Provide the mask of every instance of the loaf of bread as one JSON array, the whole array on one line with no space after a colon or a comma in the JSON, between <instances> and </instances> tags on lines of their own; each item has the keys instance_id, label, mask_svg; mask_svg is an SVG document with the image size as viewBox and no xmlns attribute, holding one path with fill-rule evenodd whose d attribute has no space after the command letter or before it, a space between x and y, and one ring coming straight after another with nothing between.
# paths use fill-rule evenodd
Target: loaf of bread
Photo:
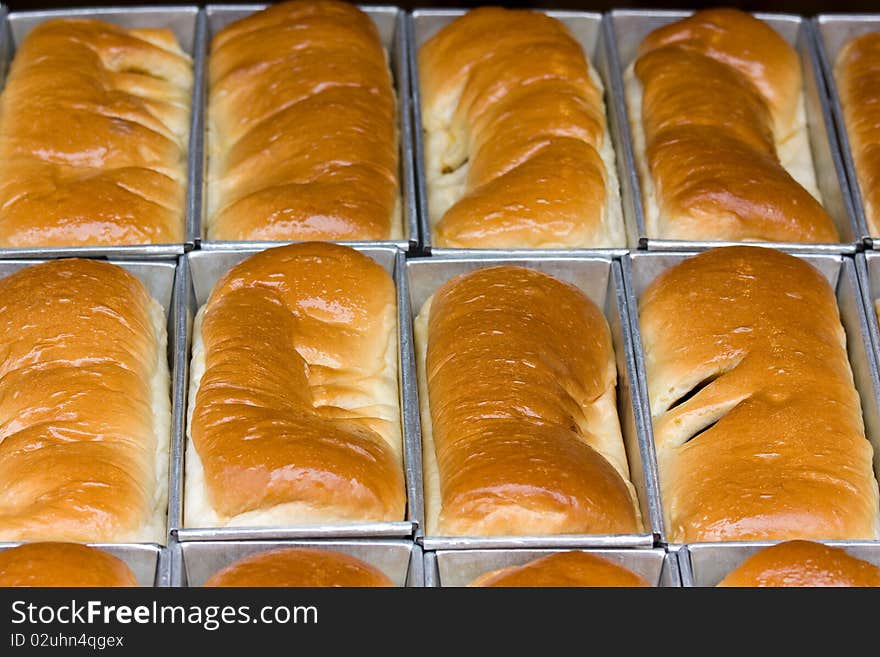
<instances>
[{"instance_id":1,"label":"loaf of bread","mask_svg":"<svg viewBox=\"0 0 880 657\"><path fill-rule=\"evenodd\" d=\"M164 311L139 280L119 266L96 261L72 259L51 261L26 268L0 279L0 433L0 541L165 542L167 483L171 419Z\"/></svg>"},{"instance_id":2,"label":"loaf of bread","mask_svg":"<svg viewBox=\"0 0 880 657\"><path fill-rule=\"evenodd\" d=\"M621 246L625 243L613 151L606 124L602 84L577 41L562 22L536 11L478 8L449 23L421 47L418 55L425 148L425 162L433 240L435 246L466 248L553 248Z\"/></svg>"},{"instance_id":3,"label":"loaf of bread","mask_svg":"<svg viewBox=\"0 0 880 657\"><path fill-rule=\"evenodd\" d=\"M645 587L650 586L644 579L626 568L601 557L580 551L572 551L553 554L535 560L523 565L505 568L485 573L472 582L469 586L482 587Z\"/></svg>"},{"instance_id":4,"label":"loaf of bread","mask_svg":"<svg viewBox=\"0 0 880 657\"><path fill-rule=\"evenodd\" d=\"M479 269L448 281L425 303L415 323L421 397L426 524L428 535L539 535L569 533L632 533L641 527L616 410L616 370L611 335L603 314L578 288L530 268L503 266Z\"/></svg>"},{"instance_id":5,"label":"loaf of bread","mask_svg":"<svg viewBox=\"0 0 880 657\"><path fill-rule=\"evenodd\" d=\"M191 60L180 48L172 32L165 29L126 29L97 20L53 19L37 25L19 46L0 99L0 247L19 247L123 245L183 242L192 68Z\"/></svg>"},{"instance_id":6,"label":"loaf of bread","mask_svg":"<svg viewBox=\"0 0 880 657\"><path fill-rule=\"evenodd\" d=\"M626 97L639 173L648 236L660 239L801 242L836 242L840 238L832 220L820 203L806 125L800 63L795 50L766 23L736 9L709 9L652 31L641 43L636 60L626 71Z\"/></svg>"},{"instance_id":7,"label":"loaf of bread","mask_svg":"<svg viewBox=\"0 0 880 657\"><path fill-rule=\"evenodd\" d=\"M135 575L122 560L102 550L77 543L53 542L26 543L0 552L0 587L134 587L138 585Z\"/></svg>"},{"instance_id":8,"label":"loaf of bread","mask_svg":"<svg viewBox=\"0 0 880 657\"><path fill-rule=\"evenodd\" d=\"M234 562L212 575L205 583L206 587L389 587L394 584L377 568L343 552L312 548L283 548L255 554Z\"/></svg>"},{"instance_id":9,"label":"loaf of bread","mask_svg":"<svg viewBox=\"0 0 880 657\"><path fill-rule=\"evenodd\" d=\"M880 567L849 555L845 549L808 541L796 540L771 546L756 552L731 572L719 583L718 587L880 587Z\"/></svg>"},{"instance_id":10,"label":"loaf of bread","mask_svg":"<svg viewBox=\"0 0 880 657\"><path fill-rule=\"evenodd\" d=\"M405 508L397 376L398 361L395 286L382 266L351 248L325 243L301 243L262 251L232 268L215 286L206 305L200 309L194 323L190 397L190 437L186 457L185 492L185 525L195 527L282 525L354 521L403 521Z\"/></svg>"},{"instance_id":11,"label":"loaf of bread","mask_svg":"<svg viewBox=\"0 0 880 657\"><path fill-rule=\"evenodd\" d=\"M659 275L641 295L639 311L665 521L669 540L675 543L738 540L837 539L872 539L880 537L880 501L872 467L872 448L865 436L859 397L854 384L834 291L821 273L804 260L771 249L745 246L714 249L687 259Z\"/></svg>"},{"instance_id":12,"label":"loaf of bread","mask_svg":"<svg viewBox=\"0 0 880 657\"><path fill-rule=\"evenodd\" d=\"M880 235L880 32L871 32L853 39L840 50L835 64L834 73L845 122L847 134L856 171L866 217L871 235Z\"/></svg>"},{"instance_id":13,"label":"loaf of bread","mask_svg":"<svg viewBox=\"0 0 880 657\"><path fill-rule=\"evenodd\" d=\"M209 63L207 239L216 240L382 240L400 236L396 100L387 58L374 22L354 5L335 0L294 0L272 6L233 23L218 32L212 41Z\"/></svg>"}]
</instances>

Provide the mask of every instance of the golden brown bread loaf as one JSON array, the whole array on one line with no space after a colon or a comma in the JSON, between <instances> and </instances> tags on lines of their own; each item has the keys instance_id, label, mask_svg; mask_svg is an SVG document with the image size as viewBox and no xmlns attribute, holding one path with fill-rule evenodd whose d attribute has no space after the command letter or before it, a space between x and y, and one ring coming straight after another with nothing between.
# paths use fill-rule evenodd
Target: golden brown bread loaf
<instances>
[{"instance_id":1,"label":"golden brown bread loaf","mask_svg":"<svg viewBox=\"0 0 880 657\"><path fill-rule=\"evenodd\" d=\"M191 438L186 461L186 522L187 526L278 525L349 521L403 521L405 504L397 379L395 284L381 265L352 249L327 243L301 243L262 251L232 268L216 285L195 321L190 401Z\"/></svg>"},{"instance_id":2,"label":"golden brown bread loaf","mask_svg":"<svg viewBox=\"0 0 880 657\"><path fill-rule=\"evenodd\" d=\"M469 586L484 587L645 587L650 586L644 579L626 568L598 556L579 551L557 553L537 559L521 566L510 567L486 573L472 582Z\"/></svg>"},{"instance_id":3,"label":"golden brown bread loaf","mask_svg":"<svg viewBox=\"0 0 880 657\"><path fill-rule=\"evenodd\" d=\"M880 235L880 32L871 32L851 40L840 50L835 65L835 76L845 121L848 138L854 161L866 216L871 235Z\"/></svg>"},{"instance_id":4,"label":"golden brown bread loaf","mask_svg":"<svg viewBox=\"0 0 880 657\"><path fill-rule=\"evenodd\" d=\"M616 367L609 328L600 310L577 288L538 271L520 267L504 266L480 269L457 277L440 287L424 305L416 322L421 391L427 534L435 535L533 535L567 533L631 533L641 528L616 411Z\"/></svg>"},{"instance_id":5,"label":"golden brown bread loaf","mask_svg":"<svg viewBox=\"0 0 880 657\"><path fill-rule=\"evenodd\" d=\"M281 3L230 24L213 37L210 57L208 221L207 238L214 240L388 240L399 222L398 161L395 97L386 56L375 23L354 5L334 0L297 0Z\"/></svg>"},{"instance_id":6,"label":"golden brown bread loaf","mask_svg":"<svg viewBox=\"0 0 880 657\"><path fill-rule=\"evenodd\" d=\"M841 539L871 539L880 537L880 503L872 466L872 448L864 433L859 397L854 385L834 292L822 274L802 259L770 249L755 247L731 247L711 250L685 260L658 276L641 296L639 310L665 520L671 543L732 540Z\"/></svg>"},{"instance_id":7,"label":"golden brown bread loaf","mask_svg":"<svg viewBox=\"0 0 880 657\"><path fill-rule=\"evenodd\" d=\"M474 248L532 247L537 248L620 246L624 242L612 148L606 126L601 84L577 42L562 22L538 12L480 7L449 23L421 47L419 54L423 126L426 133L426 167L434 245L445 247Z\"/></svg>"},{"instance_id":8,"label":"golden brown bread loaf","mask_svg":"<svg viewBox=\"0 0 880 657\"><path fill-rule=\"evenodd\" d=\"M880 587L880 567L849 555L844 549L807 541L796 540L767 547L752 555L730 573L719 583L718 587Z\"/></svg>"},{"instance_id":9,"label":"golden brown bread loaf","mask_svg":"<svg viewBox=\"0 0 880 657\"><path fill-rule=\"evenodd\" d=\"M192 74L191 60L180 48L172 32L164 29L126 29L97 20L53 19L36 26L18 47L0 101L0 247L25 247L119 245L182 242Z\"/></svg>"},{"instance_id":10,"label":"golden brown bread loaf","mask_svg":"<svg viewBox=\"0 0 880 657\"><path fill-rule=\"evenodd\" d=\"M0 552L0 587L134 587L138 585L135 575L123 561L112 555L99 549L75 543L53 542L26 543Z\"/></svg>"},{"instance_id":11,"label":"golden brown bread loaf","mask_svg":"<svg viewBox=\"0 0 880 657\"><path fill-rule=\"evenodd\" d=\"M303 548L286 548L259 553L232 563L210 577L205 583L205 587L392 587L392 582L377 568L345 553L323 549Z\"/></svg>"},{"instance_id":12,"label":"golden brown bread loaf","mask_svg":"<svg viewBox=\"0 0 880 657\"><path fill-rule=\"evenodd\" d=\"M840 239L832 219L819 202L805 122L800 63L794 49L766 23L735 9L709 9L654 30L641 43L635 63L627 72L627 97L649 236L662 239L809 242L835 242Z\"/></svg>"},{"instance_id":13,"label":"golden brown bread loaf","mask_svg":"<svg viewBox=\"0 0 880 657\"><path fill-rule=\"evenodd\" d=\"M0 446L0 541L54 540L107 542L164 541L170 417L164 312L139 280L119 266L95 261L70 259L34 264L0 280Z\"/></svg>"}]
</instances>

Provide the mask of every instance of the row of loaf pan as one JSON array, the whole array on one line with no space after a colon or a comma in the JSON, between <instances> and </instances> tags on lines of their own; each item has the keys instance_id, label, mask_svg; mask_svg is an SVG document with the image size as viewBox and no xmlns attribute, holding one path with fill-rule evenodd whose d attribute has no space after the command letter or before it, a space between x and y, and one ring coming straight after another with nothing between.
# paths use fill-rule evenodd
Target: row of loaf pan
<instances>
[{"instance_id":1,"label":"row of loaf pan","mask_svg":"<svg viewBox=\"0 0 880 657\"><path fill-rule=\"evenodd\" d=\"M257 249L216 252L193 251L173 262L116 261L142 280L168 313L169 359L172 378L173 415L168 514L168 537L179 542L303 539L415 539L428 550L576 548L649 548L668 545L654 447L637 311L640 294L658 274L689 256L685 253L638 252L614 258L602 253L582 252L536 257L526 254L479 253L407 259L397 247L361 246L357 248L391 273L397 286L400 376L399 380L404 440L404 462L408 505L406 516L397 522L337 524L259 528L237 527L192 527L185 524L183 503L188 377L193 318L220 276ZM617 403L622 435L644 527L641 533L625 535L589 535L458 537L425 535L419 400L411 322L427 298L447 280L462 272L503 263L533 267L576 285L603 310L611 331L618 369ZM859 253L854 257L814 253L801 255L825 275L836 292L856 386L861 397L867 436L874 448L876 471L880 475L880 379L877 361L880 338L871 300L880 298L880 255ZM31 260L0 260L0 278L36 261Z\"/></svg>"},{"instance_id":2,"label":"row of loaf pan","mask_svg":"<svg viewBox=\"0 0 880 657\"><path fill-rule=\"evenodd\" d=\"M90 16L131 27L162 26L171 28L194 61L194 74L186 213L186 240L185 244L139 246L26 249L0 249L0 258L84 255L142 259L174 256L193 249L231 250L268 244L203 240L207 87L207 57L212 36L230 22L260 9L266 5L209 5L203 9L196 7L129 7L13 12L5 17L7 29L0 31L0 70L6 70L17 46L35 24L56 16ZM813 20L785 14L758 14L796 48L802 64L807 123L820 193L841 234L841 244L774 243L785 250L826 253L851 253L872 244L859 198L829 63L846 36L880 26L880 16L824 16ZM614 146L627 243L607 253L619 253L629 249L693 251L722 244L718 242L660 240L647 236L623 91L622 72L630 65L644 36L659 26L686 16L688 12L615 10L605 14L563 11L547 11L567 24L588 55L604 85L609 132ZM410 13L390 7L362 7L375 21L389 56L398 99L402 225L400 238L373 244L397 247L413 253L440 254L451 250L433 248L427 206L427 193L422 164L423 155L417 58L418 47L465 10L420 9Z\"/></svg>"},{"instance_id":3,"label":"row of loaf pan","mask_svg":"<svg viewBox=\"0 0 880 657\"><path fill-rule=\"evenodd\" d=\"M214 573L240 559L269 550L297 547L325 549L343 552L371 564L386 574L396 587L464 587L481 575L497 569L520 565L564 550L560 549L482 549L423 551L420 545L409 540L329 539L325 540L238 541L217 541L174 543L167 547L133 544L92 544L124 561L135 573L139 587L200 587ZM587 549L583 550L622 565L645 579L650 585L660 587L713 587L747 558L773 543L763 542L691 544L669 551L662 549ZM850 555L880 566L880 547L877 543L828 541L828 545L844 548ZM0 551L13 547L17 543L0 543Z\"/></svg>"},{"instance_id":4,"label":"row of loaf pan","mask_svg":"<svg viewBox=\"0 0 880 657\"><path fill-rule=\"evenodd\" d=\"M69 256L106 257L121 259L159 259L177 256L200 246L207 250L237 249L242 246L267 246L271 244L256 242L240 243L203 241L206 150L206 122L208 74L207 63L210 43L214 35L229 23L264 8L265 4L243 4L239 5L222 5L166 7L154 6L84 8L12 12L0 8L0 17L6 25L0 32L0 80L4 80L17 47L37 24L53 18L94 18L118 24L128 28L163 27L172 30L184 51L192 57L194 76L188 159L188 177L185 207L185 242L180 244L160 244L112 247L91 247L1 248L0 258L65 257ZM404 251L416 250L419 245L419 232L415 204L415 173L413 168L409 70L407 60L408 45L406 15L402 9L390 6L366 6L361 8L374 20L387 53L398 102L401 209L401 225L395 229L395 239L370 243L379 246L393 246Z\"/></svg>"},{"instance_id":5,"label":"row of loaf pan","mask_svg":"<svg viewBox=\"0 0 880 657\"><path fill-rule=\"evenodd\" d=\"M636 57L639 44L650 31L684 17L693 12L654 10L614 10L606 14L560 11L545 12L565 23L580 43L596 70L604 86L608 125L614 148L628 246L632 249L678 251L694 251L725 244L721 242L668 240L655 239L647 234L640 192L640 186L624 93L623 74ZM818 185L825 206L834 220L843 242L835 244L818 244L778 243L773 245L784 250L825 253L850 253L860 249L868 232L857 221L850 196L847 178L839 148L829 101L822 76L812 22L799 16L783 14L755 14L770 25L796 49L802 65L807 125ZM411 50L411 72L413 96L414 126L421 126L421 106L417 60L418 48L445 25L464 13L464 10L414 10L410 16ZM426 182L422 174L417 178L423 250L432 253L444 253L452 250L433 248L428 213ZM421 174L424 155L421 130L414 130L416 170Z\"/></svg>"}]
</instances>

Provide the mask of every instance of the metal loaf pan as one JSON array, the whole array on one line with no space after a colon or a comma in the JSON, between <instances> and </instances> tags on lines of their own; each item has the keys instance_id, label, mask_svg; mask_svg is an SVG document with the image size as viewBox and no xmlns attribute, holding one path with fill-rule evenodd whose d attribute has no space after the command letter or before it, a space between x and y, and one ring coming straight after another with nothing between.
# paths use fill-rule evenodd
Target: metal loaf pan
<instances>
[{"instance_id":1,"label":"metal loaf pan","mask_svg":"<svg viewBox=\"0 0 880 657\"><path fill-rule=\"evenodd\" d=\"M776 543L772 542L744 542L727 544L723 543L708 543L684 546L677 553L682 586L689 587L714 587L726 576L747 558L761 549ZM844 548L851 556L865 560L880 567L880 544L868 542L823 541L826 545Z\"/></svg>"},{"instance_id":2,"label":"metal loaf pan","mask_svg":"<svg viewBox=\"0 0 880 657\"><path fill-rule=\"evenodd\" d=\"M824 74L824 79L834 120L836 124L842 159L845 167L850 189L854 216L858 232L868 246L873 246L874 238L870 234L861 193L847 133L842 107L834 73L834 63L842 47L851 39L869 32L880 32L880 14L822 14L812 19L817 51Z\"/></svg>"},{"instance_id":3,"label":"metal loaf pan","mask_svg":"<svg viewBox=\"0 0 880 657\"><path fill-rule=\"evenodd\" d=\"M546 556L565 551L556 549L476 550L445 550L425 553L425 587L465 587L482 574L495 570L512 566L518 566ZM677 560L674 554L668 554L662 549L638 550L611 549L607 550L582 550L617 563L640 575L652 585L659 587L681 587Z\"/></svg>"},{"instance_id":4,"label":"metal loaf pan","mask_svg":"<svg viewBox=\"0 0 880 657\"><path fill-rule=\"evenodd\" d=\"M875 474L880 475L880 382L877 375L877 363L872 351L867 318L854 262L851 258L838 255L810 253L793 254L810 263L824 275L836 293L841 322L846 332L847 350L856 388L860 397L866 434L873 447L875 456ZM641 401L638 411L641 416L638 421L648 446L651 460L649 471L658 473L647 384L646 366L641 337L638 309L642 293L657 276L695 254L691 253L655 253L637 252L624 257L621 262L631 325L632 340L637 370L637 396ZM663 517L660 521L662 543L669 544ZM661 490L657 479L657 491ZM680 544L673 544L676 550Z\"/></svg>"},{"instance_id":5,"label":"metal loaf pan","mask_svg":"<svg viewBox=\"0 0 880 657\"><path fill-rule=\"evenodd\" d=\"M399 125L399 175L402 232L402 238L376 242L347 242L353 244L393 245L405 251L416 250L419 245L419 227L417 217L415 194L415 175L413 167L409 69L407 65L408 37L406 26L406 11L394 6L359 6L363 11L373 19L379 31L382 42L388 54L397 100L397 109ZM209 88L208 63L211 41L216 33L232 22L266 8L267 4L248 4L210 5L206 6L206 37L203 42L200 57L203 62L203 73L200 92L203 102L204 121L199 130L199 141L202 182L202 191L207 187L207 152L208 148L207 119ZM195 233L204 250L236 250L242 248L266 248L277 246L280 242L232 241L209 241L205 239L206 213L206 202L200 209Z\"/></svg>"},{"instance_id":6,"label":"metal loaf pan","mask_svg":"<svg viewBox=\"0 0 880 657\"><path fill-rule=\"evenodd\" d=\"M297 540L293 541L214 541L182 543L176 546L172 582L174 587L201 587L211 575L235 561L259 553L281 548L300 547L331 550L346 553L376 567L388 576L397 587L424 587L423 558L421 547L410 541L394 540Z\"/></svg>"},{"instance_id":7,"label":"metal loaf pan","mask_svg":"<svg viewBox=\"0 0 880 657\"><path fill-rule=\"evenodd\" d=\"M828 244L814 244L797 242L771 243L777 248L789 251L829 253L853 253L861 242L861 235L857 226L829 105L822 81L822 74L808 19L788 14L754 13L756 17L766 22L797 50L802 66L807 127L818 187L823 199L823 205L832 217L841 236L842 243ZM640 43L654 29L691 15L690 11L639 10L612 10L606 23L607 38L615 65L613 69L613 91L626 118L621 124L628 145L623 151L627 159L626 166L633 179L630 184L637 190L641 190L636 156L631 134L623 78L623 74L636 57ZM679 240L657 239L647 234L641 193L634 195L639 248L648 250L691 251L732 244L728 242L701 240Z\"/></svg>"},{"instance_id":8,"label":"metal loaf pan","mask_svg":"<svg viewBox=\"0 0 880 657\"><path fill-rule=\"evenodd\" d=\"M627 145L625 118L615 100L612 76L613 66L606 43L607 36L602 28L602 14L572 11L543 11L548 15L563 22L580 44L603 83L608 129L615 155L615 165L620 187L626 243L635 247L637 240L637 228L634 198L637 188L632 186L634 179L627 170L627 160L621 153ZM464 9L415 9L410 16L410 47L409 54L413 100L413 118L414 156L417 174L416 185L423 249L436 255L472 252L468 249L433 248L431 224L428 209L428 193L425 172L425 157L421 113L421 101L418 64L418 49L444 26L466 13ZM544 253L551 255L569 251L564 249L540 250L528 250L533 255ZM626 247L600 250L614 254L626 252Z\"/></svg>"},{"instance_id":9,"label":"metal loaf pan","mask_svg":"<svg viewBox=\"0 0 880 657\"><path fill-rule=\"evenodd\" d=\"M535 258L521 252L507 255L457 256L440 256L407 260L407 275L410 298L410 310L413 318L419 313L424 303L444 282L461 273L490 266L507 265L524 266L544 272L577 286L603 311L610 327L617 362L618 380L617 395L618 413L632 481L637 493L644 529L644 533L619 535L568 535L472 537L423 535L424 515L419 517L419 539L427 550L452 550L486 548L570 548L574 547L615 548L633 547L650 548L660 536L662 518L656 479L650 448L638 423L641 416L637 411L636 386L632 384L636 375L624 290L619 263L599 253ZM421 425L418 403L413 401L405 417L408 435L421 446ZM423 490L421 465L416 470L418 489ZM414 368L416 360L414 356L408 359ZM417 375L414 371L410 377L415 381Z\"/></svg>"},{"instance_id":10,"label":"metal loaf pan","mask_svg":"<svg viewBox=\"0 0 880 657\"><path fill-rule=\"evenodd\" d=\"M175 417L175 430L173 435L171 488L169 513L172 533L182 542L200 540L226 541L267 539L411 537L414 533L418 519L422 516L421 487L417 485L416 464L420 462L413 439L402 419L404 464L407 500L407 519L395 522L375 522L269 527L235 527L205 528L185 526L183 501L185 474L185 454L187 439L187 424L190 351L194 318L199 308L205 304L215 283L233 266L264 249L251 248L220 251L194 251L181 258L179 282L179 302L176 315L180 324L175 347L180 361L181 398ZM398 315L399 376L401 415L410 402L412 382L407 377L413 366L408 361L412 354L410 320L404 270L404 253L395 246L360 245L355 249L381 264L394 278L397 293Z\"/></svg>"},{"instance_id":11,"label":"metal loaf pan","mask_svg":"<svg viewBox=\"0 0 880 657\"><path fill-rule=\"evenodd\" d=\"M113 246L96 246L0 248L0 258L56 258L77 256L134 259L159 259L173 257L191 248L194 243L192 228L200 199L198 184L201 168L197 156L200 138L195 129L200 123L201 107L198 101L198 82L201 63L197 57L204 34L202 12L195 6L165 7L134 6L127 7L77 8L73 9L12 12L6 18L6 26L0 37L0 67L3 83L16 48L33 28L47 20L58 18L86 18L102 20L128 28L156 27L170 29L176 36L182 49L193 58L194 81L191 102L190 128L187 165L188 169L185 208L185 243Z\"/></svg>"},{"instance_id":12,"label":"metal loaf pan","mask_svg":"<svg viewBox=\"0 0 880 657\"><path fill-rule=\"evenodd\" d=\"M172 561L169 550L156 545L132 543L121 543L117 544L107 543L88 543L92 547L100 549L120 559L126 563L135 575L139 586L144 587L165 587L170 586L171 562ZM18 542L5 542L0 544L0 551L12 548L22 544Z\"/></svg>"},{"instance_id":13,"label":"metal loaf pan","mask_svg":"<svg viewBox=\"0 0 880 657\"><path fill-rule=\"evenodd\" d=\"M179 370L179 359L175 348L179 339L176 313L177 300L176 293L177 280L176 273L175 261L131 261L111 260L109 263L122 267L139 279L164 310L167 322L168 355L170 380L169 389L173 417L178 414L177 404L181 391L178 380ZM46 259L21 259L19 260L0 260L0 279L27 267L47 261ZM172 425L171 438L171 461L169 469L169 480L166 485L170 482L170 474L174 467L173 447L175 442L175 431ZM166 529L170 532L170 518L166 518ZM172 489L169 493L169 505L173 493Z\"/></svg>"},{"instance_id":14,"label":"metal loaf pan","mask_svg":"<svg viewBox=\"0 0 880 657\"><path fill-rule=\"evenodd\" d=\"M858 277L862 303L871 348L867 350L867 360L869 370L875 384L873 388L873 396L869 402L863 397L863 403L872 403L873 408L880 408L880 382L880 364L880 329L878 329L878 318L875 303L880 297L880 253L870 251L862 254L857 254L855 258L855 267ZM874 441L874 460L875 470L880 480L880 442ZM880 425L876 424L872 428L875 436L880 432ZM866 416L866 420L876 421L875 416Z\"/></svg>"}]
</instances>

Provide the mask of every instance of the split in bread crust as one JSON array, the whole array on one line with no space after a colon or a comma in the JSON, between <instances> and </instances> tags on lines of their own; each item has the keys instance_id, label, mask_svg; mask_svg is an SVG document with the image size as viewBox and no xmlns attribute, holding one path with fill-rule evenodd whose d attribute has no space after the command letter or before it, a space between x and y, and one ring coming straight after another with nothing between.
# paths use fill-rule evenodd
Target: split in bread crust
<instances>
[{"instance_id":1,"label":"split in bread crust","mask_svg":"<svg viewBox=\"0 0 880 657\"><path fill-rule=\"evenodd\" d=\"M636 61L627 72L627 102L640 172L648 235L660 239L799 242L839 242L834 222L819 202L804 115L801 69L796 51L767 24L737 9L710 9L653 30L641 43Z\"/></svg>"},{"instance_id":2,"label":"split in bread crust","mask_svg":"<svg viewBox=\"0 0 880 657\"><path fill-rule=\"evenodd\" d=\"M392 279L379 264L351 248L325 243L301 243L262 251L232 268L216 285L195 321L190 402L190 439L186 462L186 526L281 525L352 521L403 521L405 508L397 378L397 334L395 289Z\"/></svg>"},{"instance_id":3,"label":"split in bread crust","mask_svg":"<svg viewBox=\"0 0 880 657\"><path fill-rule=\"evenodd\" d=\"M419 60L429 199L435 246L466 248L539 248L620 246L624 242L612 148L606 126L601 84L580 46L563 23L540 12L480 7L449 23L419 49Z\"/></svg>"},{"instance_id":4,"label":"split in bread crust","mask_svg":"<svg viewBox=\"0 0 880 657\"><path fill-rule=\"evenodd\" d=\"M650 586L644 579L626 568L601 557L580 551L571 551L558 553L537 559L521 566L504 568L486 573L472 582L469 586L482 587L645 587Z\"/></svg>"},{"instance_id":5,"label":"split in bread crust","mask_svg":"<svg viewBox=\"0 0 880 657\"><path fill-rule=\"evenodd\" d=\"M620 431L616 407L616 369L610 331L600 310L577 288L538 271L521 267L504 266L480 269L457 277L440 287L424 305L416 322L421 387L427 533L434 535L529 535L571 533L632 533L641 528Z\"/></svg>"},{"instance_id":6,"label":"split in bread crust","mask_svg":"<svg viewBox=\"0 0 880 657\"><path fill-rule=\"evenodd\" d=\"M836 539L872 539L880 537L880 503L872 466L872 446L865 436L859 397L854 385L834 291L820 272L804 260L767 248L742 246L714 249L687 259L659 275L641 295L639 311L666 529L672 543L737 540Z\"/></svg>"},{"instance_id":7,"label":"split in bread crust","mask_svg":"<svg viewBox=\"0 0 880 657\"><path fill-rule=\"evenodd\" d=\"M283 548L259 553L234 562L211 576L205 583L205 587L392 587L392 583L386 575L373 566L345 553L325 549L303 548Z\"/></svg>"},{"instance_id":8,"label":"split in bread crust","mask_svg":"<svg viewBox=\"0 0 880 657\"><path fill-rule=\"evenodd\" d=\"M398 150L396 101L387 59L374 21L352 4L331 0L295 0L271 6L226 26L213 38L209 63L210 89L208 114L209 126L207 237L212 240L390 240L399 229Z\"/></svg>"},{"instance_id":9,"label":"split in bread crust","mask_svg":"<svg viewBox=\"0 0 880 657\"><path fill-rule=\"evenodd\" d=\"M103 21L80 19L53 19L35 26L18 48L0 99L0 247L28 247L119 245L183 242L192 69L191 59L181 50L172 32L164 29L125 29Z\"/></svg>"},{"instance_id":10,"label":"split in bread crust","mask_svg":"<svg viewBox=\"0 0 880 657\"><path fill-rule=\"evenodd\" d=\"M838 55L835 66L835 77L843 111L848 139L854 161L870 235L880 235L880 32L871 32L853 39L844 46Z\"/></svg>"},{"instance_id":11,"label":"split in bread crust","mask_svg":"<svg viewBox=\"0 0 880 657\"><path fill-rule=\"evenodd\" d=\"M880 567L849 555L845 549L807 541L798 540L778 544L762 549L748 558L721 581L718 587L880 587Z\"/></svg>"},{"instance_id":12,"label":"split in bread crust","mask_svg":"<svg viewBox=\"0 0 880 657\"><path fill-rule=\"evenodd\" d=\"M135 575L124 561L102 550L77 543L53 542L36 542L23 544L0 552L0 587L134 587L138 585Z\"/></svg>"}]
</instances>

